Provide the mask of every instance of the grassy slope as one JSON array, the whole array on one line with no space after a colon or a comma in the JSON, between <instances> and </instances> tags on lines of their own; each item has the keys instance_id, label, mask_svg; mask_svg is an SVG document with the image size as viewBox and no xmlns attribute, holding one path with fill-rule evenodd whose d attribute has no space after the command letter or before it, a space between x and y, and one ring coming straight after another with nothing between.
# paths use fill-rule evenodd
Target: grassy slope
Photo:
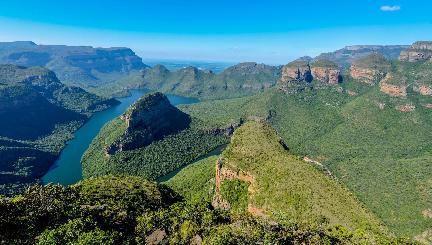
<instances>
[{"instance_id":1,"label":"grassy slope","mask_svg":"<svg viewBox=\"0 0 432 245\"><path fill-rule=\"evenodd\" d=\"M345 87L357 92L359 96L351 97L345 94L340 94L331 89L292 95L287 95L275 90L268 91L256 96L245 98L196 104L182 107L184 111L203 120L222 125L251 115L264 116L273 110L271 123L294 153L300 155L307 155L324 163L354 192L363 203L374 212L397 234L413 236L432 226L432 219L427 219L422 216L422 211L431 207L432 197L423 190L430 188L431 173L426 170L432 161L430 140L432 129L432 110L425 109L421 104L431 100L411 92L406 99L392 98L379 92L379 88L362 85L348 79ZM395 105L413 103L418 107L415 112L403 113L395 110ZM386 103L385 109L381 110L377 107L378 102Z\"/></svg>"},{"instance_id":2,"label":"grassy slope","mask_svg":"<svg viewBox=\"0 0 432 245\"><path fill-rule=\"evenodd\" d=\"M273 129L268 125L255 122L249 122L237 130L234 134L229 145L222 155L224 160L229 168L246 172L255 177L255 181L253 185L254 193L249 195L249 203L256 207L262 208L282 220L288 220L300 223L305 222L316 222L325 217L332 224L340 224L354 229L363 228L379 229L379 222L371 213L367 212L351 194L339 184L311 165L288 153L279 142L279 137Z\"/></svg>"},{"instance_id":3,"label":"grassy slope","mask_svg":"<svg viewBox=\"0 0 432 245\"><path fill-rule=\"evenodd\" d=\"M182 169L181 171L171 178L163 183L167 185L175 191L180 194L188 200L196 202L199 201L211 201L214 193L215 164L218 156L211 156L189 165Z\"/></svg>"}]
</instances>

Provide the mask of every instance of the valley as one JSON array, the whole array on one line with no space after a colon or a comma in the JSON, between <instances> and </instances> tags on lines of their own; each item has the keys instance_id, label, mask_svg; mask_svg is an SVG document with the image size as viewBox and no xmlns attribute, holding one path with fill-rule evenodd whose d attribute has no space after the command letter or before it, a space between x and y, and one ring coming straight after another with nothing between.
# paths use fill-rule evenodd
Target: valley
<instances>
[{"instance_id":1,"label":"valley","mask_svg":"<svg viewBox=\"0 0 432 245\"><path fill-rule=\"evenodd\" d=\"M169 69L159 64L148 66L140 63L132 51L90 49L91 56L80 54L77 62L82 59L99 60L97 54L114 52L114 61L132 69L105 70L106 75L116 79L81 80L74 82L60 80L53 71L39 67L26 68L14 65L0 65L0 141L2 193L9 196L16 193L21 195L0 199L0 209L5 210L3 228L18 227L0 239L26 243L35 238L42 244L52 240L63 241L64 234L71 234L70 240L80 239L89 232L96 232L101 238L116 242L147 243L151 239L174 243L191 243L196 240L214 243L235 243L244 240L246 244L273 241L280 243L392 244L429 243L432 220L429 215L432 203L430 167L432 163L432 103L431 42L417 42L410 46L351 46L313 58L302 57L279 67L249 62L230 66L218 72L191 67ZM43 58L40 53L54 47L36 47L31 43L3 44L9 55L8 62L15 56L14 45L18 51L38 53L12 60L30 65ZM52 218L49 225L40 220L46 215ZM93 72L104 65L94 61ZM28 237L19 238L19 230L27 233ZM123 55L135 64L124 64ZM81 52L82 48L69 48L64 49ZM14 220L30 220L28 225ZM32 186L41 178L42 185Z\"/></svg>"}]
</instances>

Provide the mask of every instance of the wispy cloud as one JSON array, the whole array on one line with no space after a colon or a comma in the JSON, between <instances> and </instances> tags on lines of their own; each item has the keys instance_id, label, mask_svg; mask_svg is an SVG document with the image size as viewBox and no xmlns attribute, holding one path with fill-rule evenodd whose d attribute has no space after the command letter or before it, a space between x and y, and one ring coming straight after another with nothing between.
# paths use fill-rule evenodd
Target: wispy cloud
<instances>
[{"instance_id":1,"label":"wispy cloud","mask_svg":"<svg viewBox=\"0 0 432 245\"><path fill-rule=\"evenodd\" d=\"M381 6L380 9L382 11L391 12L395 11L399 11L401 8L401 7L396 5L394 6L384 5L386 6Z\"/></svg>"}]
</instances>

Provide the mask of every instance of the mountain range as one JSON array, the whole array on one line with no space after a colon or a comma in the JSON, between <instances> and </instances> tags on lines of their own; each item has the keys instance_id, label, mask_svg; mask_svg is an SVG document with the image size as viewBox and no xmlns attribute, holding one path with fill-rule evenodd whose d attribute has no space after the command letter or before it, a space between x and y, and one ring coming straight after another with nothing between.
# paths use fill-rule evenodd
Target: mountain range
<instances>
[{"instance_id":1,"label":"mountain range","mask_svg":"<svg viewBox=\"0 0 432 245\"><path fill-rule=\"evenodd\" d=\"M88 89L100 95L121 95L133 88L147 88L153 90L134 103L127 111L104 126L82 157L84 181L65 187L56 185L34 186L24 192L12 185L30 185L49 165L38 165L42 161L53 160L67 137L93 113L116 103L115 99L105 99L79 88L66 86L56 78L55 73L42 67L29 68L13 65L0 65L0 98L9 105L0 107L2 151L12 160L3 171L3 193L8 194L18 189L24 194L0 199L0 228L10 231L0 235L0 240L12 243L58 243L99 241L104 244L162 244L169 243L203 244L250 244L254 243L297 244L400 244L431 243L432 208L431 181L432 147L430 143L432 128L432 42L421 41L409 46L352 46L314 58L302 57L283 66L272 66L251 62L241 63L227 68L220 73L189 67L171 71L161 65L123 72L121 77ZM162 92L200 98L198 103L173 107ZM47 155L42 159L27 154L17 160L15 149L30 149ZM8 43L12 46L22 43Z\"/></svg>"},{"instance_id":2,"label":"mountain range","mask_svg":"<svg viewBox=\"0 0 432 245\"><path fill-rule=\"evenodd\" d=\"M84 88L95 86L105 83L114 81L134 71L138 71L148 66L142 63L142 59L135 54L130 48L95 48L88 46L45 45L38 45L30 41L20 41L16 42L0 42L0 64L12 64L29 67L38 66L45 67L55 72L58 77L62 82L73 85L80 86Z\"/></svg>"}]
</instances>

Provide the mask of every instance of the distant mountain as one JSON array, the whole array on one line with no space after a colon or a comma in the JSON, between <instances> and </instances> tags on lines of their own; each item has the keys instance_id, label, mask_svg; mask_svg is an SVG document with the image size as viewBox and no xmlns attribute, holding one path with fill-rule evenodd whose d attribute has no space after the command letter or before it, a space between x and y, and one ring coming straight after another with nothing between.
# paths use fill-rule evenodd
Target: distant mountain
<instances>
[{"instance_id":1,"label":"distant mountain","mask_svg":"<svg viewBox=\"0 0 432 245\"><path fill-rule=\"evenodd\" d=\"M399 60L404 61L414 62L418 61L431 60L432 58L432 41L420 41L416 42L412 45L406 50L400 53Z\"/></svg>"},{"instance_id":2,"label":"distant mountain","mask_svg":"<svg viewBox=\"0 0 432 245\"><path fill-rule=\"evenodd\" d=\"M347 46L341 49L331 52L327 53L323 53L313 59L318 60L323 60L321 59L329 60L335 62L342 67L349 67L353 61L364 56L374 53L379 53L388 59L392 60L396 60L399 56L402 50L404 50L410 47L409 45L356 45L352 46Z\"/></svg>"},{"instance_id":3,"label":"distant mountain","mask_svg":"<svg viewBox=\"0 0 432 245\"><path fill-rule=\"evenodd\" d=\"M80 86L85 88L89 86L96 86L105 83L114 81L127 75L131 72L140 70L148 66L143 64L141 59L130 48L95 48L88 46L45 45L38 45L32 42L19 41L21 42L0 42L0 64L12 64L29 67L36 66L45 67L55 72L60 80L66 83Z\"/></svg>"},{"instance_id":4,"label":"distant mountain","mask_svg":"<svg viewBox=\"0 0 432 245\"><path fill-rule=\"evenodd\" d=\"M76 87L68 87L61 83L53 72L45 68L38 67L28 68L12 65L0 65L0 194L20 189L12 187L16 185L21 186L32 183L46 171L53 162L67 139L71 137L71 133L84 123L92 113L109 107L118 102L114 100L106 100Z\"/></svg>"},{"instance_id":5,"label":"distant mountain","mask_svg":"<svg viewBox=\"0 0 432 245\"><path fill-rule=\"evenodd\" d=\"M173 71L181 69L192 66L202 70L210 70L216 73L220 73L221 72L228 67L233 65L236 64L231 62L205 61L196 61L180 60L176 60L154 59L144 59L143 62L147 65L151 66L152 67L157 65L161 65L165 66L169 70Z\"/></svg>"},{"instance_id":6,"label":"distant mountain","mask_svg":"<svg viewBox=\"0 0 432 245\"><path fill-rule=\"evenodd\" d=\"M136 73L127 78L121 80L114 83L103 86L93 91L105 95L109 95L115 93L121 93L130 88L146 88L167 93L176 94L204 99L215 99L239 97L255 94L275 85L280 77L281 67L273 66L251 62L245 62L229 67L217 74L210 70L205 70L191 66L177 70L172 71L161 65L155 65L154 67L143 69L140 73Z\"/></svg>"}]
</instances>

